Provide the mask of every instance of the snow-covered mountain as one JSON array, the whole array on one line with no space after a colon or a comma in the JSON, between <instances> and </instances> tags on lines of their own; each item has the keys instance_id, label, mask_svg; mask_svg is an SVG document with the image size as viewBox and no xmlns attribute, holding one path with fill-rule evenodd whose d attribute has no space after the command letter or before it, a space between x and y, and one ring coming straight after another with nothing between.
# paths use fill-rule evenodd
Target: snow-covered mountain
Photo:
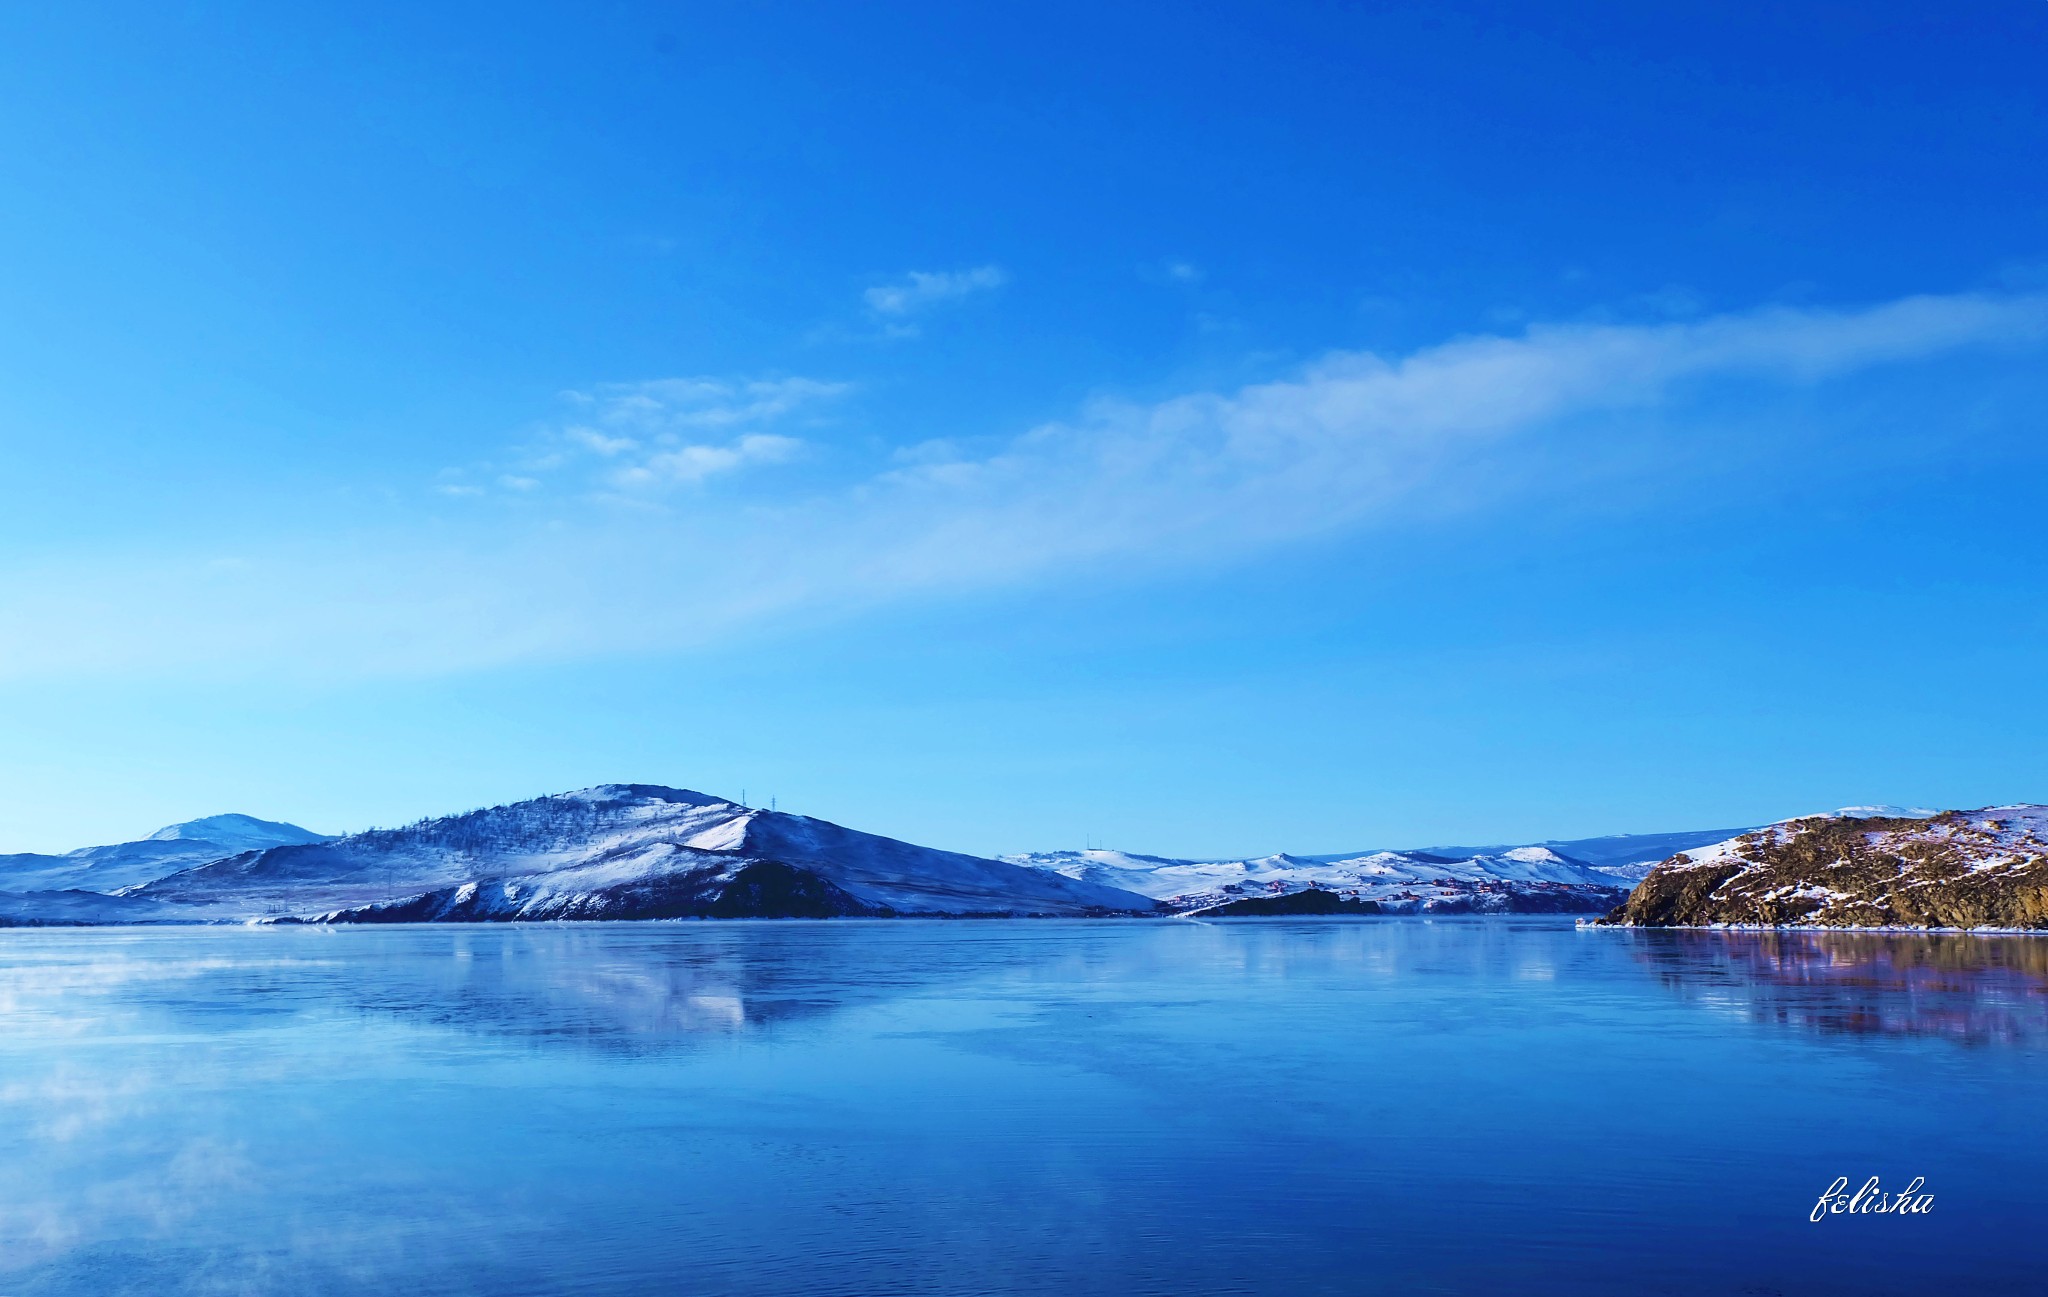
<instances>
[{"instance_id":1,"label":"snow-covered mountain","mask_svg":"<svg viewBox=\"0 0 2048 1297\"><path fill-rule=\"evenodd\" d=\"M160 843L186 843L211 849L225 846L235 851L258 849L278 845L302 844L328 840L332 835L319 834L288 823L269 821L242 814L228 813L174 824L158 830L142 841Z\"/></svg>"},{"instance_id":2,"label":"snow-covered mountain","mask_svg":"<svg viewBox=\"0 0 2048 1297\"><path fill-rule=\"evenodd\" d=\"M117 890L116 895L201 921L263 916L340 921L411 921L835 914L1002 914L1076 915L1151 911L1150 898L995 861L901 842L800 815L753 809L701 793L657 786L613 784L328 840L251 850Z\"/></svg>"},{"instance_id":3,"label":"snow-covered mountain","mask_svg":"<svg viewBox=\"0 0 2048 1297\"><path fill-rule=\"evenodd\" d=\"M1524 845L1448 846L1316 855L1283 854L1236 860L1192 860L1105 850L1036 852L1002 857L1011 862L1150 896L1176 911L1198 910L1248 897L1283 895L1313 888L1353 899L1377 902L1383 910L1592 912L1612 906L1631 885L1673 853L1728 839L1744 829L1724 829L1548 841Z\"/></svg>"},{"instance_id":4,"label":"snow-covered mountain","mask_svg":"<svg viewBox=\"0 0 2048 1297\"><path fill-rule=\"evenodd\" d=\"M1755 826L1649 834L1620 834L1568 840L1547 840L1527 845L1549 849L1561 856L1630 883L1641 879L1660 861L1676 853L1728 839ZM1503 845L1480 847L1437 846L1418 849L1420 854L1462 859L1501 855L1520 848ZM1317 857L1325 861L1340 857Z\"/></svg>"},{"instance_id":5,"label":"snow-covered mountain","mask_svg":"<svg viewBox=\"0 0 2048 1297\"><path fill-rule=\"evenodd\" d=\"M136 841L81 848L60 855L22 854L0 856L0 890L11 892L81 890L104 893L144 883L176 871L251 850L328 841L327 836L294 825L237 814L224 814L173 824Z\"/></svg>"},{"instance_id":6,"label":"snow-covered mountain","mask_svg":"<svg viewBox=\"0 0 2048 1297\"><path fill-rule=\"evenodd\" d=\"M1082 915L1192 912L1238 902L1324 891L1362 912L1605 912L1653 862L1713 862L1772 831L1719 830L1591 838L1513 846L1453 847L1195 861L1105 850L1043 852L991 859L923 847L800 815L763 811L710 795L654 785L611 784L336 838L242 815L218 815L170 826L140 841L47 855L0 856L0 923L222 922L254 919L343 922L865 915ZM1876 809L1851 808L1795 823L1826 823ZM1886 810L1897 826L1927 813Z\"/></svg>"},{"instance_id":7,"label":"snow-covered mountain","mask_svg":"<svg viewBox=\"0 0 2048 1297\"><path fill-rule=\"evenodd\" d=\"M1618 902L1626 889L1618 877L1540 845L1452 855L1421 851L1373 851L1350 856L1310 857L1282 854L1242 860L1196 861L1101 850L1048 852L1004 857L1011 862L1152 897L1175 911L1199 910L1252 896L1282 895L1314 888L1352 899L1374 901L1387 910L1601 912Z\"/></svg>"}]
</instances>

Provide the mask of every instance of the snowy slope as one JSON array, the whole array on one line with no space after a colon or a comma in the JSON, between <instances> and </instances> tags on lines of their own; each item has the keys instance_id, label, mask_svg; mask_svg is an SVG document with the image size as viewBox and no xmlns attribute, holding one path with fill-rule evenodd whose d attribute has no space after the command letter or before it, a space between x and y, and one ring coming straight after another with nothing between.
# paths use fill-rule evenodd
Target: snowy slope
<instances>
[{"instance_id":1,"label":"snowy slope","mask_svg":"<svg viewBox=\"0 0 2048 1297\"><path fill-rule=\"evenodd\" d=\"M1414 908L1460 907L1469 899L1480 908L1512 908L1526 896L1548 908L1562 893L1583 896L1589 909L1607 903L1610 890L1627 888L1672 854L1725 840L1748 830L1739 828L1547 841L1528 845L1450 846L1313 855L1284 854L1239 860L1190 860L1107 850L1039 852L1005 856L1006 861L1156 897L1175 909L1193 908L1248 895L1268 895L1313 887Z\"/></svg>"},{"instance_id":2,"label":"snowy slope","mask_svg":"<svg viewBox=\"0 0 2048 1297\"><path fill-rule=\"evenodd\" d=\"M1399 908L1550 909L1573 897L1583 899L1586 910L1602 909L1619 899L1617 878L1541 845L1459 857L1428 852L1376 851L1353 856L1307 857L1282 854L1245 860L1193 861L1102 850L1052 852L1006 857L1010 862L1153 897L1175 910L1202 908L1245 896L1282 894L1315 888Z\"/></svg>"},{"instance_id":3,"label":"snowy slope","mask_svg":"<svg viewBox=\"0 0 2048 1297\"><path fill-rule=\"evenodd\" d=\"M293 825L228 813L170 825L138 841L82 848L60 855L23 854L0 856L0 890L19 892L76 889L106 892L137 885L200 864L247 851L282 845L322 842L327 837Z\"/></svg>"},{"instance_id":4,"label":"snowy slope","mask_svg":"<svg viewBox=\"0 0 2048 1297\"><path fill-rule=\"evenodd\" d=\"M1644 877L1657 863L1678 852L1722 841L1750 830L1751 826L1733 828L1647 834L1621 834L1569 840L1547 840L1530 845L1544 848L1628 883ZM1497 845L1482 847L1437 846L1418 849L1423 854L1462 859L1499 855L1519 848Z\"/></svg>"},{"instance_id":5,"label":"snowy slope","mask_svg":"<svg viewBox=\"0 0 2048 1297\"><path fill-rule=\"evenodd\" d=\"M319 834L288 823L269 821L246 815L230 813L183 822L160 829L143 841L154 843L182 843L202 845L208 849L223 848L226 854L281 845L313 843L328 840L330 835Z\"/></svg>"},{"instance_id":6,"label":"snowy slope","mask_svg":"<svg viewBox=\"0 0 2048 1297\"><path fill-rule=\"evenodd\" d=\"M427 919L471 919L658 916L712 906L750 863L773 862L798 867L803 878L751 875L743 885L817 905L841 905L837 912L1079 914L1150 910L1149 899L1000 862L912 845L802 816L755 810L700 793L651 785L613 784L322 842L246 852L125 889L121 894L180 906L197 919L256 915L390 917L389 903L432 896L405 914Z\"/></svg>"},{"instance_id":7,"label":"snowy slope","mask_svg":"<svg viewBox=\"0 0 2048 1297\"><path fill-rule=\"evenodd\" d=\"M884 837L862 833L807 816L757 811L747 816L739 851L751 857L777 860L814 867L835 883L871 903L905 911L966 912L988 907L989 898L1000 897L1050 913L1106 909L1150 908L1131 897L1129 889L1019 867L1012 863L925 848Z\"/></svg>"},{"instance_id":8,"label":"snowy slope","mask_svg":"<svg viewBox=\"0 0 2048 1297\"><path fill-rule=\"evenodd\" d=\"M20 892L0 892L0 928L23 926L56 926L175 922L184 921L182 916L153 901L75 889Z\"/></svg>"}]
</instances>

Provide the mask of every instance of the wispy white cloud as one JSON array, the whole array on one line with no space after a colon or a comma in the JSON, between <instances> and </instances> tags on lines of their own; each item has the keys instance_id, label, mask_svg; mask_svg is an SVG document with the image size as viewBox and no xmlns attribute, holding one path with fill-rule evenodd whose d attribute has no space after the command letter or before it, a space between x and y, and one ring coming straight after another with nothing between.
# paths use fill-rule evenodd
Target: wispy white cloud
<instances>
[{"instance_id":1,"label":"wispy white cloud","mask_svg":"<svg viewBox=\"0 0 2048 1297\"><path fill-rule=\"evenodd\" d=\"M595 434L617 438L624 429L641 436L762 424L780 419L817 402L844 394L851 385L801 377L740 380L688 377L600 385L589 390L564 393L565 401L589 413L589 422L611 432Z\"/></svg>"},{"instance_id":2,"label":"wispy white cloud","mask_svg":"<svg viewBox=\"0 0 2048 1297\"><path fill-rule=\"evenodd\" d=\"M67 563L0 581L0 675L261 668L327 674L446 672L496 663L683 647L783 613L853 608L932 591L982 589L1093 565L1199 564L1309 537L1469 506L1477 482L1501 500L1580 471L1575 424L1607 412L1685 408L1701 385L1736 383L1767 393L1967 347L2037 347L2048 341L2048 295L1916 297L1854 312L1780 309L1652 325L1587 324L1535 326L1515 336L1466 337L1400 357L1340 351L1274 381L1146 403L1106 401L988 449L928 440L890 456L866 476L773 503L701 500L689 510L558 515L546 530L508 514L483 523L460 545L405 536L282 539L241 567L222 568L201 557ZM795 440L766 426L836 387L694 379L591 389L576 424L631 446L586 445L587 462L604 474L647 472L649 486L684 484L795 454Z\"/></svg>"},{"instance_id":3,"label":"wispy white cloud","mask_svg":"<svg viewBox=\"0 0 2048 1297\"><path fill-rule=\"evenodd\" d=\"M622 487L635 488L699 482L708 477L750 465L780 463L792 458L804 444L796 438L753 432L724 445L692 444L653 453L637 464L614 473L612 480Z\"/></svg>"},{"instance_id":4,"label":"wispy white cloud","mask_svg":"<svg viewBox=\"0 0 2048 1297\"><path fill-rule=\"evenodd\" d=\"M751 466L783 463L795 457L804 443L784 433L766 431L849 391L850 384L797 377L735 381L698 377L603 385L587 392L569 392L566 399L587 411L594 426L579 424L563 430L568 442L618 463L603 476L610 485L630 492L693 484ZM705 433L736 433L723 442L695 440Z\"/></svg>"},{"instance_id":5,"label":"wispy white cloud","mask_svg":"<svg viewBox=\"0 0 2048 1297\"><path fill-rule=\"evenodd\" d=\"M547 425L499 462L445 473L436 491L454 497L487 495L487 481L503 492L531 496L553 483L581 493L616 490L639 494L689 484L751 466L781 463L797 457L803 440L772 428L814 420L820 407L851 390L851 384L800 377L742 380L690 377L607 384L562 394L563 402L575 413L573 421Z\"/></svg>"},{"instance_id":6,"label":"wispy white cloud","mask_svg":"<svg viewBox=\"0 0 2048 1297\"><path fill-rule=\"evenodd\" d=\"M1000 287L1007 282L1007 275L999 266L984 265L961 271L949 272L911 271L900 280L870 287L864 295L868 308L878 316L895 319L911 315L937 304L965 297L974 293Z\"/></svg>"},{"instance_id":7,"label":"wispy white cloud","mask_svg":"<svg viewBox=\"0 0 2048 1297\"><path fill-rule=\"evenodd\" d=\"M563 435L567 440L583 449L599 455L610 457L638 449L640 442L630 437L609 435L594 428L573 425L563 429Z\"/></svg>"}]
</instances>

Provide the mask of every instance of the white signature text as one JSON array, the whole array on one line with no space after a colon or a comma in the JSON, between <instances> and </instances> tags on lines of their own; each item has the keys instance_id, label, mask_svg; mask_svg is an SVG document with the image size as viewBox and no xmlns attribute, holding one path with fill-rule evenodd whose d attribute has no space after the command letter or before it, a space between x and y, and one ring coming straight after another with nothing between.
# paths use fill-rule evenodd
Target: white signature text
<instances>
[{"instance_id":1,"label":"white signature text","mask_svg":"<svg viewBox=\"0 0 2048 1297\"><path fill-rule=\"evenodd\" d=\"M1935 1195L1922 1191L1926 1177L1916 1177L1898 1194L1886 1194L1881 1190L1879 1177L1873 1176L1852 1194L1848 1193L1848 1177L1838 1177L1820 1196L1808 1218L1815 1223L1825 1216L1837 1214L1927 1214L1931 1211Z\"/></svg>"}]
</instances>

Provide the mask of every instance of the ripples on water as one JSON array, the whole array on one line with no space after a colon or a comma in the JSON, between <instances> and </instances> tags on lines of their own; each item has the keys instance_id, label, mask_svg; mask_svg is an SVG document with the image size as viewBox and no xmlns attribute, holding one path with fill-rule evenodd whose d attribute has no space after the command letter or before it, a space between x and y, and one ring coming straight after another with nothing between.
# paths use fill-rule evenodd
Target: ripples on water
<instances>
[{"instance_id":1,"label":"ripples on water","mask_svg":"<svg viewBox=\"0 0 2048 1297\"><path fill-rule=\"evenodd\" d=\"M1582 930L1555 919L1241 923L845 922L431 928L0 931L0 1294L1051 1293L1879 1293L2048 1291L2039 1223L2048 1032L2048 939ZM1814 1199L1837 1175L1896 1186L1925 1175L1932 1216L1807 1221Z\"/></svg>"}]
</instances>

